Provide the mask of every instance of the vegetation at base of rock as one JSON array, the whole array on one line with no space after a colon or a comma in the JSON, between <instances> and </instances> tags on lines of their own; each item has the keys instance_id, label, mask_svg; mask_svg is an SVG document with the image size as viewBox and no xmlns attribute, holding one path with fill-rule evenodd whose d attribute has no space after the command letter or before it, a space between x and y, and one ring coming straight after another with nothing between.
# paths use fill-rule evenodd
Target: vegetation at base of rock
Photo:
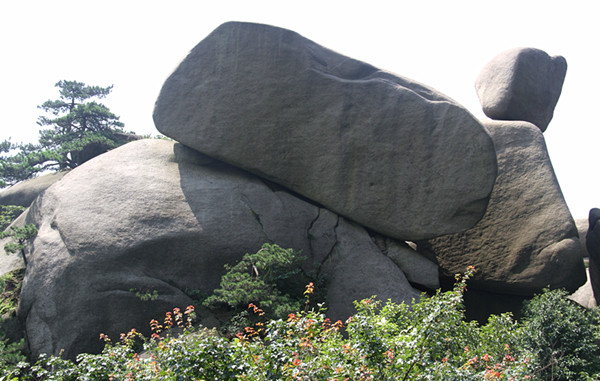
<instances>
[{"instance_id":1,"label":"vegetation at base of rock","mask_svg":"<svg viewBox=\"0 0 600 381\"><path fill-rule=\"evenodd\" d=\"M40 130L38 144L15 144L8 139L0 143L0 187L4 187L32 177L43 171L74 168L90 158L90 154L83 151L88 150L100 153L123 144L117 134L123 132L124 124L119 121L119 117L112 113L109 108L95 100L104 98L111 93L112 87L89 86L82 82L61 80L55 86L59 88L59 99L46 101L38 107L46 113L38 118L38 126L50 128Z\"/></svg>"},{"instance_id":2,"label":"vegetation at base of rock","mask_svg":"<svg viewBox=\"0 0 600 381\"><path fill-rule=\"evenodd\" d=\"M0 277L0 370L10 367L16 366L19 362L26 361L24 353L24 340L13 342L6 337L2 327L5 319L9 319L15 315L19 299L20 291L25 271L24 269L19 269L10 272Z\"/></svg>"},{"instance_id":3,"label":"vegetation at base of rock","mask_svg":"<svg viewBox=\"0 0 600 381\"><path fill-rule=\"evenodd\" d=\"M34 364L24 362L4 367L2 380L265 380L600 380L600 366L594 358L600 354L598 343L598 311L579 308L566 299L563 291L548 291L534 298L525 308L525 318L520 322L514 321L510 314L493 315L485 325L465 321L462 301L467 279L473 274L470 269L465 276L459 278L453 290L436 294L412 305L385 303L372 298L356 302L356 313L344 323L329 321L321 309L292 313L285 319L271 320L264 324L247 327L232 340L221 336L215 330L190 328L194 310L190 307L184 312L178 309L167 313L163 324L152 320L153 337L143 338L135 329L121 336L121 341L116 343L101 335L106 344L102 354L81 354L73 361L43 356ZM171 334L171 329L178 326L184 332L180 335ZM251 311L259 314L263 311L254 306Z\"/></svg>"},{"instance_id":4,"label":"vegetation at base of rock","mask_svg":"<svg viewBox=\"0 0 600 381\"><path fill-rule=\"evenodd\" d=\"M222 332L232 335L246 326L255 323L257 317L248 312L248 305L252 304L260 307L269 318L276 319L282 318L291 312L301 310L305 302L303 295L299 293L298 280L309 280L302 274L301 265L305 257L291 249L285 249L275 244L266 243L255 253L246 253L238 263L232 266L226 266L227 273L222 276L219 288L215 289L213 293L203 301L203 305L213 310L228 308L233 316L222 328Z\"/></svg>"},{"instance_id":5,"label":"vegetation at base of rock","mask_svg":"<svg viewBox=\"0 0 600 381\"><path fill-rule=\"evenodd\" d=\"M0 232L4 231L8 227L26 208L21 206L15 205L0 205Z\"/></svg>"},{"instance_id":6,"label":"vegetation at base of rock","mask_svg":"<svg viewBox=\"0 0 600 381\"><path fill-rule=\"evenodd\" d=\"M19 299L21 287L25 271L25 269L18 269L5 274L0 277L0 318L8 314L12 314L15 312Z\"/></svg>"},{"instance_id":7,"label":"vegetation at base of rock","mask_svg":"<svg viewBox=\"0 0 600 381\"><path fill-rule=\"evenodd\" d=\"M599 338L598 333L600 326L600 310L596 308L592 310L582 310L580 306L575 303L569 303L563 302L569 294L565 291L561 290L550 292L546 291L544 295L537 297L526 303L519 344L521 348L531 354L535 361L542 365L539 371L541 379L568 380L578 379L579 373L584 372L589 374L600 371L600 356L598 342Z\"/></svg>"}]
</instances>

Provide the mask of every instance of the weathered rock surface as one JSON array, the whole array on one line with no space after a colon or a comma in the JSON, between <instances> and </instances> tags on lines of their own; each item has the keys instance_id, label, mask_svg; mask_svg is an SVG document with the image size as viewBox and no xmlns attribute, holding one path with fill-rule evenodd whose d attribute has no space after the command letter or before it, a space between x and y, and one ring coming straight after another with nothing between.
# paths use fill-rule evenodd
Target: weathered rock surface
<instances>
[{"instance_id":1,"label":"weathered rock surface","mask_svg":"<svg viewBox=\"0 0 600 381\"><path fill-rule=\"evenodd\" d=\"M364 229L348 222L327 210L304 201L247 173L193 151L179 144L162 140L141 140L126 145L91 160L75 169L39 197L30 208L27 219L39 226L39 233L33 243L21 297L19 317L25 321L29 345L34 355L46 352L56 354L65 349L64 356L71 357L83 351L98 351L102 348L98 336L101 331L113 337L134 327L143 331L151 318L159 318L175 306L183 308L193 302L184 290L196 290L209 294L218 284L226 263L235 263L245 252L256 252L264 242L272 242L301 251L307 257L306 270L319 272L329 283L328 292L337 299L329 308L330 315L342 318L351 311L344 302L377 294L383 299L408 302L416 295L401 272L373 243ZM143 292L157 291L159 296L153 301L141 301L131 289ZM351 289L347 279L354 279Z\"/></svg>"},{"instance_id":2,"label":"weathered rock surface","mask_svg":"<svg viewBox=\"0 0 600 381\"><path fill-rule=\"evenodd\" d=\"M61 171L36 177L31 179L20 182L10 187L0 191L0 205L16 205L26 207L28 207L38 195L50 186L61 179L67 172L65 171Z\"/></svg>"},{"instance_id":3,"label":"weathered rock surface","mask_svg":"<svg viewBox=\"0 0 600 381\"><path fill-rule=\"evenodd\" d=\"M223 24L197 45L164 84L154 110L154 121L160 132L201 152L249 171L286 187L368 228L390 237L405 240L423 239L464 230L474 225L484 213L496 174L495 154L491 138L477 120L460 105L432 89L331 51L291 31L264 25L231 22Z\"/></svg>"},{"instance_id":4,"label":"weathered rock surface","mask_svg":"<svg viewBox=\"0 0 600 381\"><path fill-rule=\"evenodd\" d=\"M440 288L439 273L439 266L421 254L415 251L416 247L412 247L406 243L379 236L374 240L382 252L392 260L404 273L411 284L419 286L430 291L434 291Z\"/></svg>"},{"instance_id":5,"label":"weathered rock surface","mask_svg":"<svg viewBox=\"0 0 600 381\"><path fill-rule=\"evenodd\" d=\"M419 250L432 250L443 272L448 276L464 271L470 264L478 268L470 288L497 293L529 296L548 286L552 288L565 288L573 292L585 282L586 277L577 230L563 197L548 156L543 135L539 129L527 122L507 122L491 121L485 124L493 137L498 157L498 175L486 214L474 228L460 234L446 236L420 243Z\"/></svg>"},{"instance_id":6,"label":"weathered rock surface","mask_svg":"<svg viewBox=\"0 0 600 381\"><path fill-rule=\"evenodd\" d=\"M589 277L589 272L588 274L588 279L584 285L579 288L576 292L569 296L569 300L570 299L576 302L582 306L588 308L596 308L597 304Z\"/></svg>"},{"instance_id":7,"label":"weathered rock surface","mask_svg":"<svg viewBox=\"0 0 600 381\"><path fill-rule=\"evenodd\" d=\"M589 222L588 223L588 218L578 218L574 220L578 231L578 234L584 255L584 257L588 257L589 256L587 251L586 242L586 238L588 230Z\"/></svg>"},{"instance_id":8,"label":"weathered rock surface","mask_svg":"<svg viewBox=\"0 0 600 381\"><path fill-rule=\"evenodd\" d=\"M420 298L420 293L410 286L405 275L391 259L383 255L376 245L364 231L362 227L348 223L344 219L340 219L340 223L336 231L338 235L338 250L332 259L336 267L331 270L332 278L328 288L327 300L328 314L333 321L340 320L344 321L355 312L353 301L369 298L374 295L384 302L388 299L383 295L402 295L402 300L408 304ZM378 290L375 292L369 290Z\"/></svg>"},{"instance_id":9,"label":"weathered rock surface","mask_svg":"<svg viewBox=\"0 0 600 381\"><path fill-rule=\"evenodd\" d=\"M492 59L481 71L476 81L476 88L484 113L492 119L501 120L517 120L531 122L545 132L553 116L554 109L560 96L567 69L566 60L560 56L551 57L542 50L531 48L516 48L504 52Z\"/></svg>"},{"instance_id":10,"label":"weathered rock surface","mask_svg":"<svg viewBox=\"0 0 600 381\"><path fill-rule=\"evenodd\" d=\"M589 276L593 292L596 300L600 300L600 222L600 209L594 208L590 210L588 219L589 223L588 231L586 237L586 245L589 257Z\"/></svg>"}]
</instances>

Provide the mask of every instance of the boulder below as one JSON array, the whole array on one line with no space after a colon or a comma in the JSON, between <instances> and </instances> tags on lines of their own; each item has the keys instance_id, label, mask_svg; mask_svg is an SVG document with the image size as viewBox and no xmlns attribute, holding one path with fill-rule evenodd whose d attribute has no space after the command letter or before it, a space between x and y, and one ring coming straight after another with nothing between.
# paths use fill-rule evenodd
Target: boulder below
<instances>
[{"instance_id":1,"label":"boulder below","mask_svg":"<svg viewBox=\"0 0 600 381\"><path fill-rule=\"evenodd\" d=\"M542 132L535 126L526 122L509 122L491 121L485 123L493 138L497 152L499 172L486 214L475 227L459 234L446 236L419 243L419 250L433 252L445 276L452 278L454 274L463 272L470 265L476 266L477 272L471 282L470 288L499 294L531 296L546 287L555 288L565 288L572 292L585 283L586 277L582 251L576 227L564 200L547 153Z\"/></svg>"},{"instance_id":2,"label":"boulder below","mask_svg":"<svg viewBox=\"0 0 600 381\"><path fill-rule=\"evenodd\" d=\"M194 149L279 184L359 224L389 237L404 240L424 239L462 231L471 227L483 216L496 175L495 151L489 134L468 111L449 98L428 87L331 51L291 31L266 25L232 22L220 26L194 48L164 84L155 106L154 121L160 132Z\"/></svg>"},{"instance_id":3,"label":"boulder below","mask_svg":"<svg viewBox=\"0 0 600 381\"><path fill-rule=\"evenodd\" d=\"M344 295L343 302L333 303L327 311L336 318L344 318L353 310L345 302L377 295L384 299L409 302L419 294L412 289L401 270L377 248L366 231L323 208L313 205L238 169L200 154L182 145L162 140L140 140L126 145L90 160L72 171L35 201L26 218L40 228L33 243L24 280L18 315L26 324L26 334L33 356L43 353L58 354L64 348L63 356L72 357L81 352L99 352L103 344L97 338L101 332L113 337L134 327L147 334L149 319L159 318L174 307L184 308L192 302L188 290L209 294L218 286L225 265L237 262L244 253L256 252L264 242L272 242L302 252L306 258L304 269L325 279L331 298ZM135 293L158 293L156 300L142 301ZM208 312L198 310L201 323L216 321ZM353 280L355 287L348 288L348 280Z\"/></svg>"}]
</instances>

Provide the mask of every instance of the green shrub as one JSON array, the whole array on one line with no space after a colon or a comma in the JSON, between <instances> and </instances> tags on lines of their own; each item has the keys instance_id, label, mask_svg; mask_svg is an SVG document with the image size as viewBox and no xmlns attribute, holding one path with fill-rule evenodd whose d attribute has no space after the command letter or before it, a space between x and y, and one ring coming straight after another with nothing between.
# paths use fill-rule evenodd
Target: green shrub
<instances>
[{"instance_id":1,"label":"green shrub","mask_svg":"<svg viewBox=\"0 0 600 381\"><path fill-rule=\"evenodd\" d=\"M154 319L150 324L154 334L149 338L143 338L134 330L121 336L121 341L113 344L104 334L100 337L107 342L101 355L80 354L75 362L53 357L43 357L34 364L20 363L6 368L1 380L164 380L175 381L198 380L418 380L585 380L600 379L595 341L598 327L597 311L586 312L569 303L564 292L547 292L535 298L527 307L525 321L516 323L509 314L492 316L485 325L465 321L462 303L467 281L473 270L469 269L466 275L458 278L455 289L413 302L411 306L368 298L356 303L357 313L344 323L330 321L321 309L311 309L289 314L286 318L262 322L246 327L229 340L214 330L189 328L193 317L193 307L188 307L185 312L175 309L167 314L162 325ZM265 312L253 304L249 311L258 316ZM178 326L184 333L178 336L171 334L170 328ZM313 296L313 288L310 284L304 292L305 299Z\"/></svg>"},{"instance_id":2,"label":"green shrub","mask_svg":"<svg viewBox=\"0 0 600 381\"><path fill-rule=\"evenodd\" d=\"M13 342L6 338L4 333L1 328L4 322L3 318L9 318L14 315L18 304L22 282L24 274L24 269L20 269L8 273L0 277L0 370L5 368L14 366L18 363L27 360L23 353L25 341L21 340Z\"/></svg>"},{"instance_id":3,"label":"green shrub","mask_svg":"<svg viewBox=\"0 0 600 381\"><path fill-rule=\"evenodd\" d=\"M547 291L535 297L525 305L522 322L519 334L519 343L522 354L531 357L531 369L543 380L586 380L592 374L600 371L600 348L598 344L600 317L598 309L588 310L567 299L568 293L562 290Z\"/></svg>"},{"instance_id":4,"label":"green shrub","mask_svg":"<svg viewBox=\"0 0 600 381\"><path fill-rule=\"evenodd\" d=\"M10 272L0 277L0 316L9 315L14 313L18 304L22 282L24 277L25 269L19 269Z\"/></svg>"},{"instance_id":5,"label":"green shrub","mask_svg":"<svg viewBox=\"0 0 600 381\"><path fill-rule=\"evenodd\" d=\"M297 279L307 280L308 278L302 276L301 264L305 258L291 249L284 249L277 245L265 243L259 251L253 254L245 254L241 260L233 266L226 266L227 273L221 277L220 287L214 290L213 294L204 300L203 305L214 310L226 308L232 311L233 317L223 326L223 331L233 334L248 325L252 325L256 321L255 316L248 314L248 306L252 304L260 307L269 318L282 318L291 312L300 310L303 306L304 300L302 294L298 292L299 288L294 286L298 284Z\"/></svg>"},{"instance_id":6,"label":"green shrub","mask_svg":"<svg viewBox=\"0 0 600 381\"><path fill-rule=\"evenodd\" d=\"M5 230L25 209L24 207L15 205L0 205L0 232Z\"/></svg>"}]
</instances>

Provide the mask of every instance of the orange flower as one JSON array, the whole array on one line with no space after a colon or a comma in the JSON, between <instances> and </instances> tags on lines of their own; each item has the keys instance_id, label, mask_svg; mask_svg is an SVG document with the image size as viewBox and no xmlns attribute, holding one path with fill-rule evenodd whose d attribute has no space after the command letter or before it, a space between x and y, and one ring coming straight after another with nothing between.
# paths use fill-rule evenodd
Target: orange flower
<instances>
[{"instance_id":1,"label":"orange flower","mask_svg":"<svg viewBox=\"0 0 600 381\"><path fill-rule=\"evenodd\" d=\"M306 289L304 293L304 295L309 295L313 293L314 291L314 286L313 282L310 282L306 287Z\"/></svg>"}]
</instances>

